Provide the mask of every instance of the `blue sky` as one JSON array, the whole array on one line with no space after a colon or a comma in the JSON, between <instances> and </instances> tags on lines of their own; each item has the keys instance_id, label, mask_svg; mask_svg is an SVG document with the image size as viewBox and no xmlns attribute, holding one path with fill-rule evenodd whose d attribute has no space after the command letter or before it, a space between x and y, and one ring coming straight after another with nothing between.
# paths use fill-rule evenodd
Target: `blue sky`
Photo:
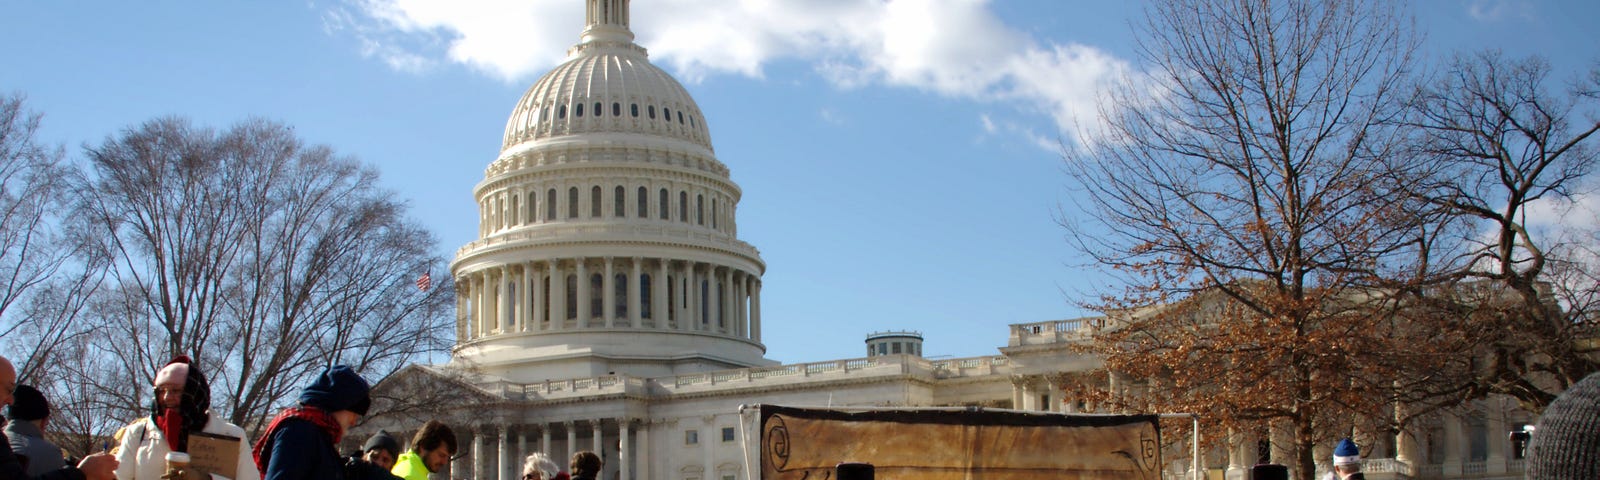
<instances>
[{"instance_id":1,"label":"blue sky","mask_svg":"<svg viewBox=\"0 0 1600 480\"><path fill-rule=\"evenodd\" d=\"M655 62L683 80L708 120L716 153L745 193L738 210L740 237L760 249L768 265L763 293L764 338L770 359L793 363L863 356L865 334L905 328L924 332L928 356L992 356L1006 342L1006 325L1082 316L1074 301L1107 279L1078 265L1053 217L1068 192L1055 145L1091 114L1098 87L1138 68L1130 25L1143 13L1140 2L923 0L638 0L633 5L633 28ZM444 257L475 238L477 214L470 192L497 154L507 115L528 86L560 60L583 26L581 0L467 1L376 0L279 2L55 2L6 0L0 8L0 91L20 91L45 116L44 139L65 144L73 155L126 127L157 116L181 115L218 128L253 115L290 123L304 137L378 166L385 186L409 202L412 216L433 229ZM1425 1L1407 6L1426 38L1421 61L1431 63L1452 52L1499 48L1512 55L1545 54L1564 79L1600 60L1600 1Z\"/></svg>"}]
</instances>

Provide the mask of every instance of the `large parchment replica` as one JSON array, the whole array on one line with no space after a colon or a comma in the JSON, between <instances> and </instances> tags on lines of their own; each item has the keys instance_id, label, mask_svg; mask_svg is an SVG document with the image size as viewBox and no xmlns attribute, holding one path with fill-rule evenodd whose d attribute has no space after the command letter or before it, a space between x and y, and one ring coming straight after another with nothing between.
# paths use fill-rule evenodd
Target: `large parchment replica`
<instances>
[{"instance_id":1,"label":"large parchment replica","mask_svg":"<svg viewBox=\"0 0 1600 480\"><path fill-rule=\"evenodd\" d=\"M1076 415L985 410L920 409L852 411L760 405L759 415L761 432L760 469L762 480L826 480L832 478L835 466L843 461L874 464L877 478L903 480L1158 479L1160 462L1158 417L1154 415Z\"/></svg>"}]
</instances>

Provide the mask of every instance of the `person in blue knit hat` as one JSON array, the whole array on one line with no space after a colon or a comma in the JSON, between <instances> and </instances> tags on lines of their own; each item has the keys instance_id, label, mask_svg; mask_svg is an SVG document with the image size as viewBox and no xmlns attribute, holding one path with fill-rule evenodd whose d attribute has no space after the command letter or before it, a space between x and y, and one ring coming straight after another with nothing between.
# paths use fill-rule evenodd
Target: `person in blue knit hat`
<instances>
[{"instance_id":1,"label":"person in blue knit hat","mask_svg":"<svg viewBox=\"0 0 1600 480\"><path fill-rule=\"evenodd\" d=\"M1345 438L1340 441L1333 452L1333 468L1331 473L1337 480L1365 480L1364 475L1361 471L1362 463L1358 447L1351 439Z\"/></svg>"},{"instance_id":2,"label":"person in blue knit hat","mask_svg":"<svg viewBox=\"0 0 1600 480\"><path fill-rule=\"evenodd\" d=\"M336 447L344 434L370 409L369 384L348 366L339 365L327 368L308 386L303 389L298 399L299 406L283 410L271 422L256 444L253 453L264 480L344 480L344 463Z\"/></svg>"}]
</instances>

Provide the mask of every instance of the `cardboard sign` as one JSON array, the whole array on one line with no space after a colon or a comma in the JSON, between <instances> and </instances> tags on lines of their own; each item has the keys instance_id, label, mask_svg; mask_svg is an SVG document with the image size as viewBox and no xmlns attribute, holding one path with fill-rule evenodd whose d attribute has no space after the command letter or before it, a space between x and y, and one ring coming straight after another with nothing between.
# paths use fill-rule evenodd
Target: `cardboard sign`
<instances>
[{"instance_id":1,"label":"cardboard sign","mask_svg":"<svg viewBox=\"0 0 1600 480\"><path fill-rule=\"evenodd\" d=\"M218 434L199 432L191 432L188 437L188 452L191 458L191 468L205 474L215 474L223 477L232 478L238 475L238 464L241 448L241 438Z\"/></svg>"}]
</instances>

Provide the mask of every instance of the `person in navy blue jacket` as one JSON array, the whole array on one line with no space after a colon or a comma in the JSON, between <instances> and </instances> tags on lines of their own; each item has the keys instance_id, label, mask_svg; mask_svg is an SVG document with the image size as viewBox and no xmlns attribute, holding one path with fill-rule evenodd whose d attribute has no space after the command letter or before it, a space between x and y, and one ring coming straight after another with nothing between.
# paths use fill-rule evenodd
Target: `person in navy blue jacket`
<instances>
[{"instance_id":1,"label":"person in navy blue jacket","mask_svg":"<svg viewBox=\"0 0 1600 480\"><path fill-rule=\"evenodd\" d=\"M262 480L343 479L344 462L336 448L343 434L370 409L369 384L348 366L331 366L320 374L313 383L303 389L298 399L299 406L286 409L277 415L255 445L254 454L257 466L262 472Z\"/></svg>"}]
</instances>

